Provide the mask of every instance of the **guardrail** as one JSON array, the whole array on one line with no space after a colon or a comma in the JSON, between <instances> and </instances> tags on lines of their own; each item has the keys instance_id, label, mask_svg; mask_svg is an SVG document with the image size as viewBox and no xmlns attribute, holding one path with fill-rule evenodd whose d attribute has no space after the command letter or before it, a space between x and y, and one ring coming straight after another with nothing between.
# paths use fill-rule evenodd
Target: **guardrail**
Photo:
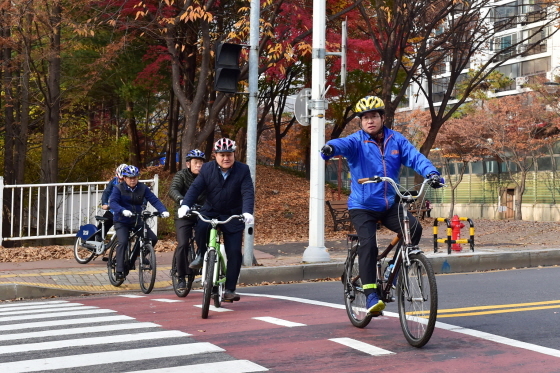
<instances>
[{"instance_id":1,"label":"guardrail","mask_svg":"<svg viewBox=\"0 0 560 373\"><path fill-rule=\"evenodd\" d=\"M471 236L467 239L460 239L452 240L452 228L451 221L446 218L434 218L434 226L433 230L434 234L434 253L437 253L438 251L437 243L447 243L448 247L448 254L451 254L451 244L470 244L470 248L474 253L474 225L473 221L469 218L463 217L459 217L459 221L468 221L470 226L469 229L469 234ZM447 226L447 238L438 239L438 223L445 222Z\"/></svg>"},{"instance_id":2,"label":"guardrail","mask_svg":"<svg viewBox=\"0 0 560 373\"><path fill-rule=\"evenodd\" d=\"M107 185L107 181L76 183L35 184L5 185L4 178L0 176L0 204L3 208L3 212L0 216L0 245L5 241L14 241L55 238L74 237L80 225L89 223L96 224L95 215L102 215L100 204L103 191ZM154 194L158 196L158 175L154 175L154 179L141 181L151 187ZM157 219L153 219L153 230L157 235ZM147 205L151 210L154 207Z\"/></svg>"}]
</instances>

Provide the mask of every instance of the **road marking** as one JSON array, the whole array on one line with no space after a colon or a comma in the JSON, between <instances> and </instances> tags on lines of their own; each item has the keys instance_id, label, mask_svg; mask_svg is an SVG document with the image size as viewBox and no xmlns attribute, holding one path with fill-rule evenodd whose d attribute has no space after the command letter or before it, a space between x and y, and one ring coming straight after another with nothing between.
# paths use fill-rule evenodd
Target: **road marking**
<instances>
[{"instance_id":1,"label":"road marking","mask_svg":"<svg viewBox=\"0 0 560 373\"><path fill-rule=\"evenodd\" d=\"M132 298L143 298L147 296L143 295L139 295L127 294L123 294L121 295L117 295L121 297Z\"/></svg>"},{"instance_id":2,"label":"road marking","mask_svg":"<svg viewBox=\"0 0 560 373\"><path fill-rule=\"evenodd\" d=\"M170 303L183 302L182 300L174 299L151 299L154 301Z\"/></svg>"},{"instance_id":3,"label":"road marking","mask_svg":"<svg viewBox=\"0 0 560 373\"><path fill-rule=\"evenodd\" d=\"M59 304L68 303L68 301L46 301L48 302L43 302L23 303L14 303L10 304L0 305L0 310L16 308L33 305L42 305L55 304Z\"/></svg>"},{"instance_id":4,"label":"road marking","mask_svg":"<svg viewBox=\"0 0 560 373\"><path fill-rule=\"evenodd\" d=\"M26 339L59 336L78 334L83 334L101 332L121 330L125 330L149 328L161 327L161 325L149 322L140 323L129 323L86 327L66 329L58 329L33 332L27 332L21 333L0 335L0 341L4 341Z\"/></svg>"},{"instance_id":5,"label":"road marking","mask_svg":"<svg viewBox=\"0 0 560 373\"><path fill-rule=\"evenodd\" d=\"M373 356L380 356L394 354L396 353L366 343L350 338L334 338L329 340L363 352Z\"/></svg>"},{"instance_id":6,"label":"road marking","mask_svg":"<svg viewBox=\"0 0 560 373\"><path fill-rule=\"evenodd\" d=\"M102 323L118 321L125 321L134 320L134 318L128 316L122 315L113 316L89 317L81 319L72 319L56 320L37 322L15 324L5 325L0 325L0 331L6 331L39 328L56 326L75 325L83 324Z\"/></svg>"},{"instance_id":7,"label":"road marking","mask_svg":"<svg viewBox=\"0 0 560 373\"><path fill-rule=\"evenodd\" d=\"M209 309L210 311L221 312L233 311L233 310L221 307L217 308L215 306L211 305L210 304ZM195 307L202 308L202 305L194 305Z\"/></svg>"},{"instance_id":8,"label":"road marking","mask_svg":"<svg viewBox=\"0 0 560 373\"><path fill-rule=\"evenodd\" d=\"M560 357L560 350L557 350L515 340L487 333L439 322L436 322L436 327L443 329L476 337L482 339L498 343L544 354L557 357ZM239 293L240 295L271 298L274 299L281 299L301 303L318 305L338 309L345 309L344 305L323 302L313 301L301 298L273 295L245 293ZM384 311L384 316L397 318L399 317L398 313ZM373 320L380 320L378 318ZM423 320L417 320L420 322Z\"/></svg>"},{"instance_id":9,"label":"road marking","mask_svg":"<svg viewBox=\"0 0 560 373\"><path fill-rule=\"evenodd\" d=\"M23 305L23 304L19 307L15 307L0 309L0 315L4 315L13 314L24 311L29 310L40 310L38 311L44 310L48 312L49 309L56 308L63 309L67 307L69 308L74 307L81 306L85 305L78 303L66 303L64 304L56 303L53 304L49 304L35 305L31 304Z\"/></svg>"},{"instance_id":10,"label":"road marking","mask_svg":"<svg viewBox=\"0 0 560 373\"><path fill-rule=\"evenodd\" d=\"M72 316L93 315L93 314L106 313L116 312L117 311L106 309L93 309L91 310L60 312L42 314L26 315L14 316L0 317L0 322L8 322L22 320L27 320L47 318L52 318Z\"/></svg>"},{"instance_id":11,"label":"road marking","mask_svg":"<svg viewBox=\"0 0 560 373\"><path fill-rule=\"evenodd\" d=\"M171 331L143 332L143 333L116 335L64 340L44 342L2 346L0 350L0 354L9 354L36 351L40 351L64 348L72 347L87 346L121 343L160 339L175 338L191 336L191 334L173 330Z\"/></svg>"},{"instance_id":12,"label":"road marking","mask_svg":"<svg viewBox=\"0 0 560 373\"><path fill-rule=\"evenodd\" d=\"M283 326L289 327L306 326L306 324L299 323L295 322L292 322L285 320L273 317L253 317L253 319L259 320L270 323Z\"/></svg>"},{"instance_id":13,"label":"road marking","mask_svg":"<svg viewBox=\"0 0 560 373\"><path fill-rule=\"evenodd\" d=\"M455 317L471 316L493 314L517 312L538 310L556 308L560 308L560 301L557 300L553 301L547 301L528 303L497 305L493 305L461 308L438 310L438 318L440 317L444 318ZM468 312L470 311L480 311L478 312Z\"/></svg>"},{"instance_id":14,"label":"road marking","mask_svg":"<svg viewBox=\"0 0 560 373\"><path fill-rule=\"evenodd\" d=\"M68 311L70 309L66 307L60 307L56 304L57 308L47 308L47 307L39 309L21 310L16 310L0 312L0 317L4 316L15 315L35 314L40 313L47 313L64 311ZM70 310L82 310L99 309L95 306L85 306L80 304L80 305L71 308Z\"/></svg>"},{"instance_id":15,"label":"road marking","mask_svg":"<svg viewBox=\"0 0 560 373\"><path fill-rule=\"evenodd\" d=\"M182 373L186 372L191 373L206 373L210 372L215 373L238 373L261 372L268 371L268 369L252 362L247 360L234 360L232 361L227 361L211 363L182 366L147 370L128 372L129 373Z\"/></svg>"},{"instance_id":16,"label":"road marking","mask_svg":"<svg viewBox=\"0 0 560 373\"><path fill-rule=\"evenodd\" d=\"M225 350L210 343L204 342L199 343L191 343L167 346L160 346L144 348L113 351L106 351L95 353L89 353L85 354L28 360L5 363L0 363L0 371L13 373L34 372L47 370L79 368L87 366L100 365L142 360L151 360L155 359L218 352L224 352Z\"/></svg>"}]
</instances>

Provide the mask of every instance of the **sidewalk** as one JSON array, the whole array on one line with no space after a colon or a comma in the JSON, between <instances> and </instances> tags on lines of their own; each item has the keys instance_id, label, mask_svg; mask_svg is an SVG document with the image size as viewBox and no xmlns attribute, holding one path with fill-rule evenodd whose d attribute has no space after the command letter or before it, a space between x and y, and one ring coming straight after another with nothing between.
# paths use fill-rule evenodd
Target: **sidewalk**
<instances>
[{"instance_id":1,"label":"sidewalk","mask_svg":"<svg viewBox=\"0 0 560 373\"><path fill-rule=\"evenodd\" d=\"M137 271L132 271L123 284L118 288L111 286L108 280L106 262L98 258L87 265L81 265L72 259L65 259L18 263L0 263L0 300L74 295L92 293L139 291ZM259 266L242 268L238 286L249 284L265 284L341 277L348 243L344 240L325 242L331 261L326 263L305 264L301 262L307 242L261 245L255 246L254 253ZM433 247L428 239L423 239L421 244L437 273L455 273L542 266L560 265L560 248L534 248L526 249L513 246L487 246L475 247L475 252L471 252L465 244L462 252L453 252L447 255L447 248L442 246L438 253L433 253ZM157 253L157 275L154 291L166 291L173 292L170 275L172 252ZM381 244L385 243L382 238Z\"/></svg>"}]
</instances>

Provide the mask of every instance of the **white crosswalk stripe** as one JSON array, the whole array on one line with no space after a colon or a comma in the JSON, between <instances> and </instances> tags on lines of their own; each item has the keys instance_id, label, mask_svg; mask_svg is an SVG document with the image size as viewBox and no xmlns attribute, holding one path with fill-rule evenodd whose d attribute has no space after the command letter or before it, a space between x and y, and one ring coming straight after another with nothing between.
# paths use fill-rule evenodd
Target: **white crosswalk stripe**
<instances>
[{"instance_id":1,"label":"white crosswalk stripe","mask_svg":"<svg viewBox=\"0 0 560 373\"><path fill-rule=\"evenodd\" d=\"M222 348L211 343L194 341L192 335L182 331L162 329L160 325L150 322L138 322L134 318L123 315L106 315L115 311L81 304L58 300L50 302L33 302L4 305L0 309L0 372L7 372L11 373L44 371L55 372L59 370L67 371L94 372L105 371L169 373L176 372L213 372L220 373L265 372L267 368L247 360L235 360Z\"/></svg>"}]
</instances>

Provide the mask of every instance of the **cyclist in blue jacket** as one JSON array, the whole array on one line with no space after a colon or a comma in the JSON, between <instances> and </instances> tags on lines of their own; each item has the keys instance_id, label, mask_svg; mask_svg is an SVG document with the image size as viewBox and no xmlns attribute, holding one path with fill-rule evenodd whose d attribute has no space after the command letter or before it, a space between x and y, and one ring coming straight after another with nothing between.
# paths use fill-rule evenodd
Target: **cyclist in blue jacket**
<instances>
[{"instance_id":1,"label":"cyclist in blue jacket","mask_svg":"<svg viewBox=\"0 0 560 373\"><path fill-rule=\"evenodd\" d=\"M321 157L327 161L335 155L343 155L347 160L351 175L351 193L348 200L348 207L352 223L358 235L360 245L358 253L360 274L366 298L367 311L376 318L386 306L379 298L376 288L376 265L378 249L376 241L377 222L381 221L385 227L397 233L401 232L398 205L395 201L396 191L385 183L373 183L359 184L358 179L376 176L386 176L398 181L401 164L410 167L423 176L439 179L431 184L435 187L439 187L445 182L432 163L411 144L403 135L384 126L385 108L383 101L375 96L362 97L353 110L360 119L360 130L344 138L330 140L321 150ZM416 218L409 213L413 245L418 245L422 234L422 229Z\"/></svg>"},{"instance_id":2,"label":"cyclist in blue jacket","mask_svg":"<svg viewBox=\"0 0 560 373\"><path fill-rule=\"evenodd\" d=\"M137 167L130 165L123 169L124 181L114 187L109 202L111 210L114 212L114 223L118 241L116 258L117 262L116 271L116 279L120 280L125 278L125 272L132 268L125 268L125 260L130 230L141 227L141 221L136 217L131 216L134 214L140 214L145 208L146 200L165 218L169 217L169 213L163 204L147 185L138 181L139 171ZM154 247L158 240L154 232L148 227L148 236ZM133 258L131 265L132 266L136 258Z\"/></svg>"}]
</instances>

